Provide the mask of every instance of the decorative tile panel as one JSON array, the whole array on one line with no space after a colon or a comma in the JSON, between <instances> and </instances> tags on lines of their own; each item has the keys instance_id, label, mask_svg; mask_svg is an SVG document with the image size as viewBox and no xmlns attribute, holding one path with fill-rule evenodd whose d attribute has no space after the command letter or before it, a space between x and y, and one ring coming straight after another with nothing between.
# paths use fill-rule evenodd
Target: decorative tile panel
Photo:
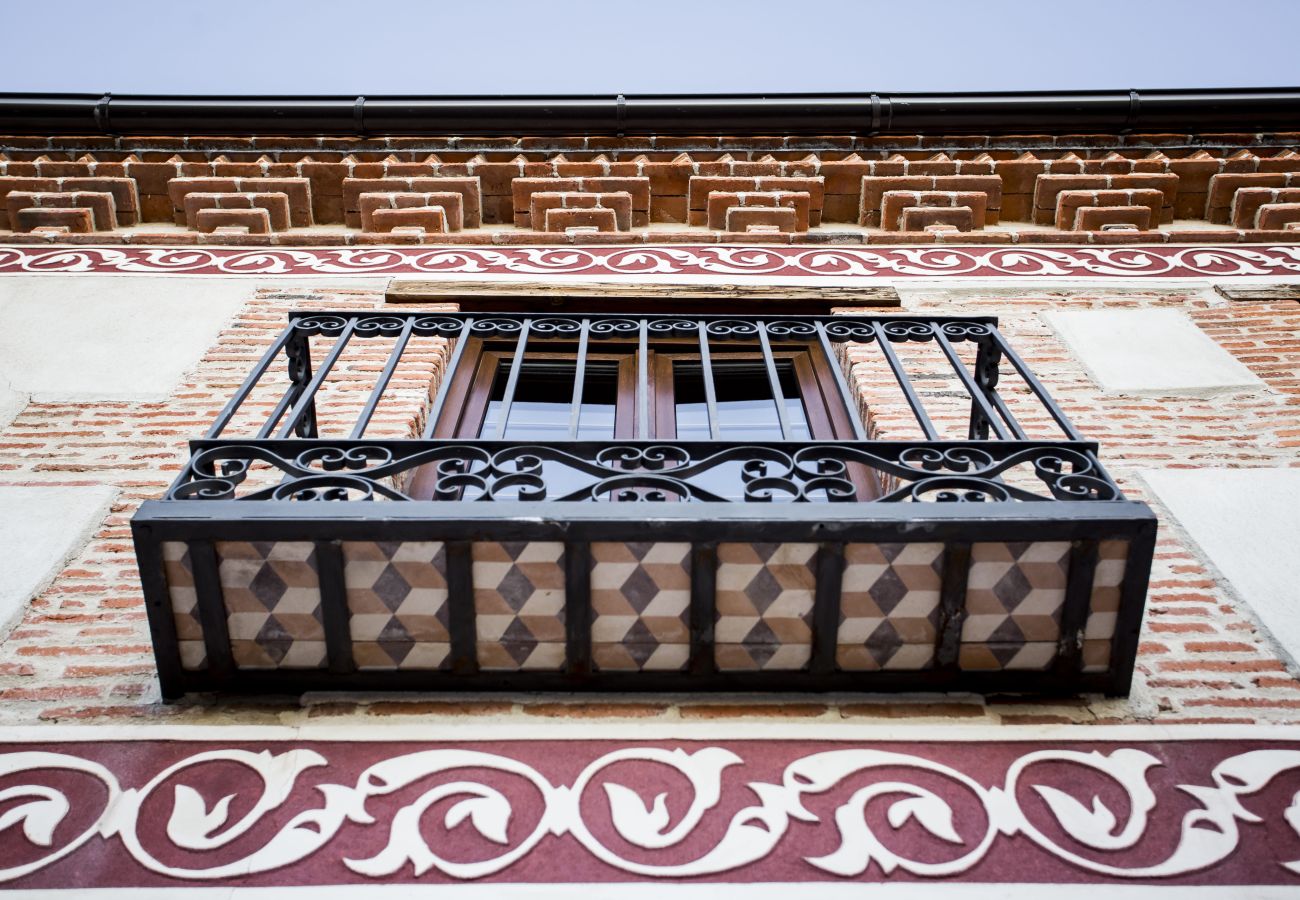
<instances>
[{"instance_id":1,"label":"decorative tile panel","mask_svg":"<svg viewBox=\"0 0 1300 900\"><path fill-rule=\"evenodd\" d=\"M940 543L879 543L846 545L836 653L837 665L844 670L910 670L928 668L933 662L939 612L944 545Z\"/></svg>"},{"instance_id":2,"label":"decorative tile panel","mask_svg":"<svg viewBox=\"0 0 1300 900\"><path fill-rule=\"evenodd\" d=\"M350 615L350 630L355 664L360 670L429 669L445 668L450 662L450 635L445 543L440 542L344 542L342 546L347 603Z\"/></svg>"},{"instance_id":3,"label":"decorative tile panel","mask_svg":"<svg viewBox=\"0 0 1300 900\"><path fill-rule=\"evenodd\" d=\"M976 669L1040 669L1049 664L1055 653L1060 631L1060 619L1065 596L1070 550L1069 542L973 543L966 597L966 617L963 624L960 658L962 667Z\"/></svg>"},{"instance_id":4,"label":"decorative tile panel","mask_svg":"<svg viewBox=\"0 0 1300 900\"><path fill-rule=\"evenodd\" d=\"M1120 605L1121 587L1126 571L1129 543L1122 540L1099 541L1097 566L1094 572L1088 617L1083 637L1083 670L1087 672L1104 671L1109 667L1112 641L1115 633L1117 616Z\"/></svg>"},{"instance_id":5,"label":"decorative tile panel","mask_svg":"<svg viewBox=\"0 0 1300 900\"><path fill-rule=\"evenodd\" d=\"M207 669L206 647L201 620L198 613L197 598L188 545L183 542L163 542L162 547L163 562L175 625L182 668L193 671Z\"/></svg>"},{"instance_id":6,"label":"decorative tile panel","mask_svg":"<svg viewBox=\"0 0 1300 900\"><path fill-rule=\"evenodd\" d=\"M228 626L235 665L242 669L306 669L323 667L327 661L321 610L321 600L314 546L311 542L276 542L215 542L220 581L228 618Z\"/></svg>"},{"instance_id":7,"label":"decorative tile panel","mask_svg":"<svg viewBox=\"0 0 1300 900\"><path fill-rule=\"evenodd\" d=\"M811 622L816 581L815 562L818 545L813 543L725 543L717 545L718 565L716 580L715 658L719 669L724 671L800 669L808 663L811 653Z\"/></svg>"},{"instance_id":8,"label":"decorative tile panel","mask_svg":"<svg viewBox=\"0 0 1300 900\"><path fill-rule=\"evenodd\" d=\"M592 565L590 579L592 614L592 656L596 668L608 670L682 670L688 661L690 646L689 620L691 544L670 542L595 542L590 545Z\"/></svg>"},{"instance_id":9,"label":"decorative tile panel","mask_svg":"<svg viewBox=\"0 0 1300 900\"><path fill-rule=\"evenodd\" d=\"M476 613L477 653L480 668L487 670L558 669L564 664L566 647L564 553L563 542L475 542L472 546L472 578Z\"/></svg>"}]
</instances>

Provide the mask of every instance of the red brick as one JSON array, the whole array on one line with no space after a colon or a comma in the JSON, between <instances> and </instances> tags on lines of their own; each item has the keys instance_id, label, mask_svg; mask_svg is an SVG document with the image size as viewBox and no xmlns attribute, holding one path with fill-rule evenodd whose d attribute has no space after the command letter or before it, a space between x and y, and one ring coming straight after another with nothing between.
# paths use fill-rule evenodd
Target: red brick
<instances>
[{"instance_id":1,"label":"red brick","mask_svg":"<svg viewBox=\"0 0 1300 900\"><path fill-rule=\"evenodd\" d=\"M1255 227L1261 230L1282 230L1292 223L1300 222L1300 201L1290 203L1272 203L1260 207Z\"/></svg>"},{"instance_id":2,"label":"red brick","mask_svg":"<svg viewBox=\"0 0 1300 900\"><path fill-rule=\"evenodd\" d=\"M807 231L810 224L811 195L806 192L775 191L771 192L727 192L716 191L708 193L707 202L707 226L712 229L726 229L728 211L734 207L788 207L795 211L795 231Z\"/></svg>"},{"instance_id":3,"label":"red brick","mask_svg":"<svg viewBox=\"0 0 1300 900\"><path fill-rule=\"evenodd\" d=\"M970 206L936 207L913 206L904 208L899 221L901 231L922 231L936 225L949 226L960 232L971 232L975 226L975 212Z\"/></svg>"},{"instance_id":4,"label":"red brick","mask_svg":"<svg viewBox=\"0 0 1300 900\"><path fill-rule=\"evenodd\" d=\"M203 193L195 192L186 194L184 198L184 206L186 225L193 230L197 227L197 216L200 211L206 209L261 209L267 212L272 232L287 229L290 225L290 209L288 195L278 192L256 193Z\"/></svg>"},{"instance_id":5,"label":"red brick","mask_svg":"<svg viewBox=\"0 0 1300 900\"><path fill-rule=\"evenodd\" d=\"M16 232L30 232L37 228L50 226L66 228L73 233L87 233L94 230L93 210L86 208L24 208L15 211L13 226Z\"/></svg>"},{"instance_id":6,"label":"red brick","mask_svg":"<svg viewBox=\"0 0 1300 900\"><path fill-rule=\"evenodd\" d=\"M618 232L616 212L611 208L596 208L550 208L546 210L543 225L544 231L564 233L571 228L593 228L602 232Z\"/></svg>"},{"instance_id":7,"label":"red brick","mask_svg":"<svg viewBox=\"0 0 1300 900\"><path fill-rule=\"evenodd\" d=\"M743 232L760 233L772 228L781 233L794 233L797 229L797 214L794 209L786 207L747 207L733 206L726 211L725 232Z\"/></svg>"},{"instance_id":8,"label":"red brick","mask_svg":"<svg viewBox=\"0 0 1300 900\"><path fill-rule=\"evenodd\" d=\"M390 232L396 227L419 227L429 234L440 234L448 232L447 215L444 208L437 206L377 209L371 213L369 232L374 233Z\"/></svg>"},{"instance_id":9,"label":"red brick","mask_svg":"<svg viewBox=\"0 0 1300 900\"><path fill-rule=\"evenodd\" d=\"M9 221L16 221L18 209L27 208L84 208L92 210L92 231L111 231L116 227L117 223L113 194L106 192L32 192L14 191L9 193L5 199Z\"/></svg>"},{"instance_id":10,"label":"red brick","mask_svg":"<svg viewBox=\"0 0 1300 900\"><path fill-rule=\"evenodd\" d=\"M364 193L359 196L359 209L361 217L361 226L363 231L392 230L373 228L373 212L384 209L402 209L428 207L438 207L444 210L446 221L446 227L443 231L457 232L462 230L464 223L463 194L453 191L410 193L405 192L383 193Z\"/></svg>"},{"instance_id":11,"label":"red brick","mask_svg":"<svg viewBox=\"0 0 1300 900\"><path fill-rule=\"evenodd\" d=\"M237 209L225 209L208 208L197 210L195 214L195 230L201 233L212 233L219 227L242 227L248 229L249 234L256 235L268 234L272 231L270 215L265 208Z\"/></svg>"},{"instance_id":12,"label":"red brick","mask_svg":"<svg viewBox=\"0 0 1300 900\"><path fill-rule=\"evenodd\" d=\"M575 209L608 208L614 210L617 230L622 232L631 231L633 218L632 196L627 192L542 192L531 193L529 204L529 221L543 224L543 230L553 230L546 227L547 213L552 209Z\"/></svg>"},{"instance_id":13,"label":"red brick","mask_svg":"<svg viewBox=\"0 0 1300 900\"><path fill-rule=\"evenodd\" d=\"M880 226L889 231L899 230L903 210L910 207L964 207L971 210L970 225L965 230L984 227L986 211L987 195L979 192L929 191L885 191L880 200Z\"/></svg>"}]
</instances>

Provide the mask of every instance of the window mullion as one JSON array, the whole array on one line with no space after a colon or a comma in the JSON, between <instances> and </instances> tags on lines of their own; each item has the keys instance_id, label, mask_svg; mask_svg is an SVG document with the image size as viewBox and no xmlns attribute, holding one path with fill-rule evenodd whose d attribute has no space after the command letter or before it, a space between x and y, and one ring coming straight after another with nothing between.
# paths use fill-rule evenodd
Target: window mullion
<instances>
[{"instance_id":1,"label":"window mullion","mask_svg":"<svg viewBox=\"0 0 1300 900\"><path fill-rule=\"evenodd\" d=\"M698 324L699 346L701 361L701 368L705 393L707 414L711 439L715 441L722 439L719 418L707 331L707 322L701 320Z\"/></svg>"},{"instance_id":2,"label":"window mullion","mask_svg":"<svg viewBox=\"0 0 1300 900\"><path fill-rule=\"evenodd\" d=\"M504 440L515 393L526 350L532 319L527 317L522 323L501 405L499 417L496 428L495 440Z\"/></svg>"},{"instance_id":3,"label":"window mullion","mask_svg":"<svg viewBox=\"0 0 1300 900\"><path fill-rule=\"evenodd\" d=\"M580 337L575 366L574 384L570 408L569 431L569 439L576 439L578 435L582 409L590 324L590 320L584 318L581 323Z\"/></svg>"},{"instance_id":4,"label":"window mullion","mask_svg":"<svg viewBox=\"0 0 1300 900\"><path fill-rule=\"evenodd\" d=\"M777 413L782 439L787 440L791 439L791 429L785 405L785 399L781 386L772 351L765 321L760 321L756 325L767 375Z\"/></svg>"}]
</instances>

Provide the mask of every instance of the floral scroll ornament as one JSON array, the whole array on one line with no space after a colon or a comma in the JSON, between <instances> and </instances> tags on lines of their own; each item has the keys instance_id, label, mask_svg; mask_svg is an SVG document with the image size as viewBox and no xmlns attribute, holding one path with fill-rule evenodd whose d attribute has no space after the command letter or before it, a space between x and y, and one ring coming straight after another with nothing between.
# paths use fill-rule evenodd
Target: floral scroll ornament
<instances>
[{"instance_id":1,"label":"floral scroll ornament","mask_svg":"<svg viewBox=\"0 0 1300 900\"><path fill-rule=\"evenodd\" d=\"M1117 854L1136 849L1152 834L1150 816L1158 801L1147 776L1162 761L1142 749L1122 748L1109 753L1044 748L1024 753L1009 766L1001 785L984 785L952 766L925 757L867 748L834 749L804 755L787 764L778 783L744 780L743 757L721 746L694 750L628 747L604 754L589 763L570 785L554 784L531 765L503 754L449 747L396 755L367 767L351 786L327 782L304 787L303 774L330 765L320 751L299 748L277 753L229 749L198 752L163 769L142 787L123 789L107 766L66 753L23 751L0 754L0 778L29 780L0 790L0 855L28 844L29 861L0 864L0 881L12 881L56 864L95 838L118 840L132 859L150 873L190 881L209 881L269 872L316 857L348 825L387 831L387 843L371 857L338 859L349 871L370 880L435 871L461 882L503 873L550 838L569 836L590 855L619 871L646 878L700 877L741 870L779 851L794 821L835 829L839 844L830 854L803 858L812 868L843 878L859 877L872 870L932 878L957 878L981 862L1000 837L1024 836L1048 856L1091 873L1124 880L1183 876L1213 867L1233 855L1242 841L1241 825L1262 821L1241 802L1284 772L1300 769L1300 750L1258 749L1224 759L1211 770L1208 784L1181 784L1178 788L1198 804L1183 816L1175 849L1155 864L1125 867ZM191 868L166 864L144 845L139 833L141 811L155 793L165 798L170 784L171 810L162 833L174 850L199 855L252 840L254 829L285 817L306 797L316 798L243 857L220 865ZM192 772L212 763L235 763L256 775L262 786L238 820L229 820L236 793L211 803L185 781ZM1085 799L1034 780L1032 768L1042 763L1081 767L1109 780L1127 799L1123 822L1097 795ZM78 834L55 839L74 805L88 799L40 782L59 772L85 775L103 784L107 796L95 820ZM436 806L444 830L468 827L501 850L485 859L466 862L449 859L425 836L422 822ZM615 779L630 766L669 767L685 779L684 812L673 822L667 792L647 798ZM900 830L910 822L953 851L946 861L922 861L896 849ZM538 820L526 834L510 826L517 812L498 778L521 780L540 802ZM734 791L744 791L755 801L732 813L721 836L705 847L698 833L703 822ZM367 801L426 784L426 790L383 822L376 818ZM824 822L805 802L852 783L858 786ZM606 809L614 835L638 851L621 851L596 833L583 811ZM625 856L685 847L695 850L689 860L665 865ZM1075 846L1064 846L1034 823L1045 814ZM1300 793L1285 812L1286 822L1300 835ZM952 802L958 795L981 811L958 819ZM871 803L884 804L884 824L865 814ZM1280 861L1280 869L1300 875L1300 860ZM1021 799L1035 796L1043 802L1029 816ZM888 771L891 777L871 780L876 771Z\"/></svg>"}]
</instances>

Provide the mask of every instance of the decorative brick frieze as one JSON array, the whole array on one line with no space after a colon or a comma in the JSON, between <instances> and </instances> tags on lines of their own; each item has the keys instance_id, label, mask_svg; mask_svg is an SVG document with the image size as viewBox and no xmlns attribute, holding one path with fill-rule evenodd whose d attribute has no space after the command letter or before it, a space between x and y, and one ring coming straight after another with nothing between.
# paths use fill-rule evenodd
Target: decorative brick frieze
<instances>
[{"instance_id":1,"label":"decorative brick frieze","mask_svg":"<svg viewBox=\"0 0 1300 900\"><path fill-rule=\"evenodd\" d=\"M158 232L134 230L141 222L185 222L184 205L171 196L190 179L215 179L199 193L284 193L290 198L292 230L308 221L338 229L297 234L274 227L272 244L374 243L361 228L360 193L462 193L464 236L458 234L453 209L444 209L457 242L507 244L551 241L543 221L533 222L531 193L630 193L633 222L617 232L629 243L684 240L676 228L655 235L651 223L690 224L700 242L741 240L725 228L725 208L709 219L708 193L808 192L810 232L796 228L799 242L830 244L897 242L896 231L880 235L879 207L884 190L985 192L987 228L1006 220L1055 225L1057 194L1064 190L1162 190L1160 222L1151 222L1143 240L1188 241L1183 228L1156 230L1177 218L1232 224L1240 233L1213 239L1261 241L1263 229L1232 212L1233 197L1239 188L1285 189L1300 186L1300 155L1285 135L1151 136L1136 138L1015 136L918 139L905 146L896 138L757 139L728 137L616 139L253 139L122 138L77 145L77 139L44 139L40 149L0 137L0 194L82 191L113 194L118 230L99 230L108 242L159 242ZM962 232L968 242L1096 242L1071 224L1046 237L1036 231ZM49 234L20 233L0 240L52 240ZM514 225L517 230L477 232L485 224ZM0 230L12 227L7 206L0 210ZM921 230L906 231L914 240L939 240ZM987 179L982 184L946 179ZM834 223L851 225L831 233Z\"/></svg>"}]
</instances>

